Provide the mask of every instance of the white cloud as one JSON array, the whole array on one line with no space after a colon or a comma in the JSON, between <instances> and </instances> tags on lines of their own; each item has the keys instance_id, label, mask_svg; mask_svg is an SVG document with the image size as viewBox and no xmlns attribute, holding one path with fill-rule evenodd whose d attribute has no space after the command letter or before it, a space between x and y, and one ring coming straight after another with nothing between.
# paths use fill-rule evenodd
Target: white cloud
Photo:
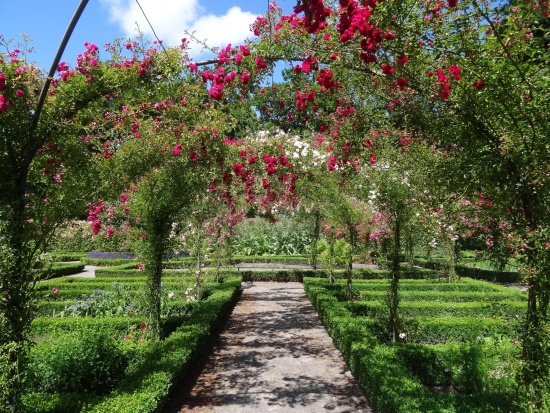
<instances>
[{"instance_id":1,"label":"white cloud","mask_svg":"<svg viewBox=\"0 0 550 413\"><path fill-rule=\"evenodd\" d=\"M243 10L239 7L233 6L223 15L204 14L198 0L140 0L141 6L159 38L163 40L165 45L174 46L179 45L183 37L189 37L184 31L195 32L195 37L202 40L206 39L206 44L210 47L222 47L230 43L234 45L242 44L245 39L252 36L249 27L257 15ZM148 37L153 39L153 33L135 0L100 0L108 8L111 21L119 25L126 35L132 38L136 36L136 22L142 32ZM193 57L198 57L202 46L194 45L190 53Z\"/></svg>"}]
</instances>

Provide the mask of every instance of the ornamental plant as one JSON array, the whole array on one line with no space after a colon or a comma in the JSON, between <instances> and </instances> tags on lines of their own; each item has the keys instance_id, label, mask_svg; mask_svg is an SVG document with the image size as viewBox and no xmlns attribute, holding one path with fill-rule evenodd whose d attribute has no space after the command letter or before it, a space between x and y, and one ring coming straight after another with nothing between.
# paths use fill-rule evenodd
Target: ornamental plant
<instances>
[{"instance_id":1,"label":"ornamental plant","mask_svg":"<svg viewBox=\"0 0 550 413\"><path fill-rule=\"evenodd\" d=\"M28 331L33 315L33 286L41 275L41 256L58 225L82 212L79 200L92 195L91 183L97 177L88 166L93 155L83 138L82 118L89 117L109 99L104 96L115 95L130 86L132 77L125 71L114 82L115 68L109 64L100 64L97 57L98 47L92 44L86 44L84 53L79 56L78 66L69 71L65 64L59 66L60 75L54 79L40 119L34 117L39 92L45 80L43 72L30 62L26 45L17 46L0 36L3 51L0 55L0 158L1 169L0 188L0 246L3 258L0 274L0 349L4 382L2 388L2 403L8 411L18 411L20 407L21 382L28 348Z\"/></svg>"}]
</instances>

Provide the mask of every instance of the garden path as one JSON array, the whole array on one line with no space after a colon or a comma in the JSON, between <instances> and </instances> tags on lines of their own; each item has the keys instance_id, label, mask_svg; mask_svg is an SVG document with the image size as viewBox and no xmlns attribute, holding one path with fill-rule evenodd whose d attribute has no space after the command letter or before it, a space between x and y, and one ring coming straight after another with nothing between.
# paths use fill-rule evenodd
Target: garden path
<instances>
[{"instance_id":1,"label":"garden path","mask_svg":"<svg viewBox=\"0 0 550 413\"><path fill-rule=\"evenodd\" d=\"M256 412L292 412L309 413L327 411L338 413L343 412L372 412L368 402L356 383L339 352L321 323L315 310L305 295L303 285L299 283L243 283L241 297L203 366L191 381L197 381L177 391L164 413L205 412L241 413Z\"/></svg>"},{"instance_id":2,"label":"garden path","mask_svg":"<svg viewBox=\"0 0 550 413\"><path fill-rule=\"evenodd\" d=\"M79 273L67 276L67 277L82 278L94 278L95 276L95 270L99 267L87 265L84 267L84 271L83 271Z\"/></svg>"}]
</instances>

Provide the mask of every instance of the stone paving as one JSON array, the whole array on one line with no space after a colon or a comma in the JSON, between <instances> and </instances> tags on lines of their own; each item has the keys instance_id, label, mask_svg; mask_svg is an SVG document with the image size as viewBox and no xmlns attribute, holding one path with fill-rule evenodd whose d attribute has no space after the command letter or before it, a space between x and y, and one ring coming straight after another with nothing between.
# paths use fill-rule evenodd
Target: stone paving
<instances>
[{"instance_id":1,"label":"stone paving","mask_svg":"<svg viewBox=\"0 0 550 413\"><path fill-rule=\"evenodd\" d=\"M205 412L233 413L262 412L356 412L371 412L367 399L355 382L340 353L323 327L315 310L308 300L300 283L262 283L243 283L242 295L195 383L178 390L164 413Z\"/></svg>"}]
</instances>

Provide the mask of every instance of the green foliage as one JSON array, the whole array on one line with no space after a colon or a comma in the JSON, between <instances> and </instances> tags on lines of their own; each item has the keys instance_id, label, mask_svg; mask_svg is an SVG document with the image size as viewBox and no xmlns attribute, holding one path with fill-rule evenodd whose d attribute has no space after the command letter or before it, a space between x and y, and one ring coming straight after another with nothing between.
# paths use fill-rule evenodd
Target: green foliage
<instances>
[{"instance_id":1,"label":"green foliage","mask_svg":"<svg viewBox=\"0 0 550 413\"><path fill-rule=\"evenodd\" d=\"M53 263L52 267L47 270L44 278L53 278L76 274L82 272L84 269L84 264L78 263Z\"/></svg>"},{"instance_id":2,"label":"green foliage","mask_svg":"<svg viewBox=\"0 0 550 413\"><path fill-rule=\"evenodd\" d=\"M122 354L127 363L127 367L117 386L110 393L92 397L86 393L63 394L58 393L28 392L24 394L25 410L33 413L118 412L160 412L168 399L169 391L178 383L186 379L194 360L201 356L212 333L229 311L236 300L241 282L239 277L224 279L211 285L212 291L204 301L192 303L198 310L186 317L169 317L163 320L163 328L167 337L162 341L139 340L135 338L141 333L140 319L122 318L39 318L33 322L33 331L40 340L34 350L42 357L54 362L56 358L45 351L54 345L54 341L62 343L53 349L63 358L65 352L69 353L70 343L64 344L63 337L69 337L72 344L73 337L79 337L78 330L83 336L91 337L98 332L105 337L108 343L114 343L116 338L117 354ZM61 288L80 283L91 285L99 280L62 280L66 285ZM130 284L143 284L144 279L132 279ZM69 374L61 370L60 376L65 377ZM55 371L55 365L46 372ZM99 346L91 342L90 347ZM36 385L40 388L41 384L39 380Z\"/></svg>"},{"instance_id":3,"label":"green foliage","mask_svg":"<svg viewBox=\"0 0 550 413\"><path fill-rule=\"evenodd\" d=\"M488 269L479 267L474 264L476 263L471 261L466 263L463 265L456 265L455 270L458 275L462 277L467 277L475 279L484 280L502 283L518 282L521 281L521 275L516 271L501 271L493 269L492 267ZM440 270L445 266L445 262L443 260L427 260L419 257L415 257L414 264L429 268Z\"/></svg>"},{"instance_id":4,"label":"green foliage","mask_svg":"<svg viewBox=\"0 0 550 413\"><path fill-rule=\"evenodd\" d=\"M334 241L333 252L331 257L328 241L323 237L318 244L318 253L320 263L327 266L332 264L332 266L341 268L347 266L349 260L349 256L351 247L350 244L343 239L338 239Z\"/></svg>"},{"instance_id":5,"label":"green foliage","mask_svg":"<svg viewBox=\"0 0 550 413\"><path fill-rule=\"evenodd\" d=\"M192 360L200 356L212 332L233 303L240 285L240 279L233 278L225 280L211 296L203 302L200 311L195 312L189 320L163 341L140 347L134 355L126 376L114 392L95 403L89 405L81 412L144 412L159 412L167 400L170 389L180 380L184 379L189 371Z\"/></svg>"},{"instance_id":6,"label":"green foliage","mask_svg":"<svg viewBox=\"0 0 550 413\"><path fill-rule=\"evenodd\" d=\"M89 330L85 329L56 337L35 345L30 354L30 359L27 386L30 391L50 393L87 393L104 394L110 392L123 376L128 363L128 359L115 342L113 337L106 332Z\"/></svg>"},{"instance_id":7,"label":"green foliage","mask_svg":"<svg viewBox=\"0 0 550 413\"><path fill-rule=\"evenodd\" d=\"M276 223L270 223L263 219L259 218L249 219L237 225L235 234L236 238L232 246L234 254L239 254L249 256L276 255L289 255L308 254L311 242L311 231L307 224L298 221L289 217L282 216Z\"/></svg>"},{"instance_id":8,"label":"green foliage","mask_svg":"<svg viewBox=\"0 0 550 413\"><path fill-rule=\"evenodd\" d=\"M89 316L93 317L134 316L138 315L143 312L144 298L130 292L130 288L122 283L114 283L109 291L98 289L94 290L90 295L83 294L81 298L77 300L75 304L68 307L58 315L62 317Z\"/></svg>"},{"instance_id":9,"label":"green foliage","mask_svg":"<svg viewBox=\"0 0 550 413\"><path fill-rule=\"evenodd\" d=\"M101 235L93 236L90 223L87 221L70 221L67 225L58 229L48 246L48 250L57 253L72 253L96 251L124 251L133 250L135 241L128 235L116 233L111 238Z\"/></svg>"},{"instance_id":10,"label":"green foliage","mask_svg":"<svg viewBox=\"0 0 550 413\"><path fill-rule=\"evenodd\" d=\"M514 398L516 386L515 373L519 367L519 347L509 339L512 329L507 336L497 329L510 323L492 319L487 307L478 306L478 317L461 321L448 317L434 317L432 321L417 319L418 323L433 326L432 340L435 336L436 330L443 325L462 333L454 335L455 341L450 341L446 344L412 344L412 332L407 332L398 344L384 344L377 339L376 319L362 317L353 311L359 303L345 301L345 283L330 284L325 280L305 278L304 283L306 293L314 305L337 346L342 352L356 378L365 391L375 410L382 413L439 412L498 412L505 413L518 411L516 405L518 400ZM437 288L448 289L447 295L452 297L462 284L468 289L479 288L496 293L503 288L476 281L467 280L463 283L446 283L417 280L402 280L402 292L406 293L409 288L418 289L426 288L434 294ZM388 280L371 280L354 282L362 298L375 299L370 290L371 287L382 292L387 288ZM438 299L433 298L424 304L437 303ZM403 306L407 305L407 299L403 299ZM438 337L447 337L447 332ZM377 296L379 302L383 297ZM377 308L371 307L374 313Z\"/></svg>"}]
</instances>

